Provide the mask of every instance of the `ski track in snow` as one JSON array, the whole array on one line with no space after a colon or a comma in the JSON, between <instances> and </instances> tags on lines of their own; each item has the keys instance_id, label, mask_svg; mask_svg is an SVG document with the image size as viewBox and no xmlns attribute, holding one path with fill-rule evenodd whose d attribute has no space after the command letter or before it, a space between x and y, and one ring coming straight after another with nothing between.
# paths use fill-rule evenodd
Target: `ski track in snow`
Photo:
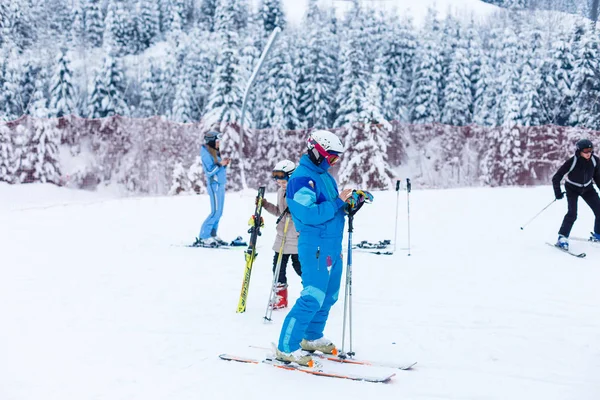
<instances>
[{"instance_id":1,"label":"ski track in snow","mask_svg":"<svg viewBox=\"0 0 600 400\"><path fill-rule=\"evenodd\" d=\"M354 399L563 399L594 400L600 398L600 293L600 246L579 242L570 243L574 250L587 252L587 259L568 257L543 243L554 240L567 204L559 201L522 231L518 228L552 199L552 188L484 188L414 191L410 195L412 256L401 250L391 257L355 253L353 263L353 348L359 358L394 362L419 361L414 371L398 371L390 384L352 382L281 371L265 365L247 365L220 361L217 356L223 353L260 357L261 351L248 345L268 346L276 341L286 311L275 311L273 324L262 323L271 277L275 217L266 214L245 315L235 313L244 267L243 250L192 249L178 246L192 241L209 209L207 196L155 197L121 199L41 185L0 186L0 400L161 399L265 398L269 395L301 400L312 396ZM355 218L354 241L393 239L396 192L376 192L374 204L365 206ZM241 234L247 240L246 223L254 208L254 191L228 193L219 235L227 240ZM333 308L325 334L341 345L343 286L340 300ZM594 222L591 211L582 203L572 236L586 236ZM406 247L406 192L400 192L398 247ZM300 292L300 279L288 268L291 304ZM275 202L275 192L266 196Z\"/></svg>"}]
</instances>

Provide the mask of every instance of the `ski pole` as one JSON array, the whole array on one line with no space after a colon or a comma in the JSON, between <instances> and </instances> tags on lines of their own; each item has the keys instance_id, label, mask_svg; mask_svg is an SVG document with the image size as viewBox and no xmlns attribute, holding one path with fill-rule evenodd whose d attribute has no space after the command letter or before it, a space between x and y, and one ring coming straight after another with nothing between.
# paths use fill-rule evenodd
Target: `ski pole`
<instances>
[{"instance_id":1,"label":"ski pole","mask_svg":"<svg viewBox=\"0 0 600 400\"><path fill-rule=\"evenodd\" d=\"M395 227L394 242L393 253L395 253L396 252L397 234L398 218L399 208L399 193L401 181L397 179L396 183L397 201L396 208Z\"/></svg>"},{"instance_id":2,"label":"ski pole","mask_svg":"<svg viewBox=\"0 0 600 400\"><path fill-rule=\"evenodd\" d=\"M407 183L407 214L408 244L408 256L412 255L410 250L411 248L411 244L410 237L411 239L410 232L410 199L409 195L411 191L411 183L409 178L406 179Z\"/></svg>"},{"instance_id":3,"label":"ski pole","mask_svg":"<svg viewBox=\"0 0 600 400\"><path fill-rule=\"evenodd\" d=\"M547 209L558 200L556 198L546 206L540 211L532 218L528 221L522 226L519 228L524 231L524 227L531 223L534 220ZM564 191L563 194L564 196Z\"/></svg>"},{"instance_id":4,"label":"ski pole","mask_svg":"<svg viewBox=\"0 0 600 400\"><path fill-rule=\"evenodd\" d=\"M352 243L353 221L354 214L350 213L348 219L348 251L346 273L345 293L344 304L343 324L342 343L341 353L337 356L341 358L353 357L355 354L352 350ZM347 318L348 316L349 328L349 351L345 353L346 323Z\"/></svg>"},{"instance_id":5,"label":"ski pole","mask_svg":"<svg viewBox=\"0 0 600 400\"><path fill-rule=\"evenodd\" d=\"M287 214L285 222L283 235L282 242L280 247L277 261L275 270L273 276L272 284L269 298L264 318L265 322L267 321L271 322L272 320L273 305L275 298L279 274L280 272L282 261L285 242L290 219L288 212L289 210L286 208L282 215L278 218L276 224L278 224L282 217Z\"/></svg>"}]
</instances>

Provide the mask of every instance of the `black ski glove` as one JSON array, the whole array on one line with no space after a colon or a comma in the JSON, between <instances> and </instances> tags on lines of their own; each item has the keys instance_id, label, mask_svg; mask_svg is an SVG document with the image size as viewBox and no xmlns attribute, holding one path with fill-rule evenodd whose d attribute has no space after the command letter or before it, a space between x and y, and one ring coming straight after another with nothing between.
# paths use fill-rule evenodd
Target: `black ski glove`
<instances>
[{"instance_id":1,"label":"black ski glove","mask_svg":"<svg viewBox=\"0 0 600 400\"><path fill-rule=\"evenodd\" d=\"M564 193L560 191L559 192L555 192L555 196L556 200L559 200L563 199L564 195Z\"/></svg>"}]
</instances>

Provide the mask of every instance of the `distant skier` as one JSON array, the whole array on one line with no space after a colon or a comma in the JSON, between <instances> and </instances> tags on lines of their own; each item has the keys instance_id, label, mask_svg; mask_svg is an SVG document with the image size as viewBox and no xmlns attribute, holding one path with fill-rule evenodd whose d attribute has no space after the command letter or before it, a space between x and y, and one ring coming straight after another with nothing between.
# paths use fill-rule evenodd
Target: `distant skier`
<instances>
[{"instance_id":1,"label":"distant skier","mask_svg":"<svg viewBox=\"0 0 600 400\"><path fill-rule=\"evenodd\" d=\"M288 290L286 271L288 261L291 256L292 265L296 273L301 277L301 266L298 255L298 233L294 225L293 221L290 220L286 233L284 235L285 221L285 217L279 221L277 228L277 233L273 248L275 252L273 263L273 272L275 272L276 267L282 242L285 236L285 240L279 275L277 279L276 298L272 305L272 309L280 309L288 306L288 302L287 298ZM271 214L278 217L287 211L286 190L289 178L296 167L293 161L287 160L282 160L276 164L271 175L276 181L279 186L277 204L273 204L264 199L262 204L265 210Z\"/></svg>"},{"instance_id":2,"label":"distant skier","mask_svg":"<svg viewBox=\"0 0 600 400\"><path fill-rule=\"evenodd\" d=\"M579 195L589 205L595 215L595 220L594 231L591 235L590 240L595 241L600 241L600 199L592 184L594 181L599 188L600 186L600 160L597 156L593 155L593 143L587 139L582 139L577 142L575 155L567 160L558 170L552 179L553 186L556 199L562 199L564 195L561 190L560 183L563 177L567 175L565 186L568 205L568 211L565 216L559 231L557 246L567 250L569 249L568 239L573 225L577 218L577 207Z\"/></svg>"},{"instance_id":3,"label":"distant skier","mask_svg":"<svg viewBox=\"0 0 600 400\"><path fill-rule=\"evenodd\" d=\"M226 245L227 243L220 239L217 234L220 219L223 211L225 192L227 167L231 160L227 158L222 159L220 153L220 140L221 136L220 132L210 131L204 134L205 145L201 145L200 154L204 171L207 181L207 189L210 200L211 208L211 212L202 225L199 236L195 241L194 246L203 247L217 247L220 245Z\"/></svg>"},{"instance_id":4,"label":"distant skier","mask_svg":"<svg viewBox=\"0 0 600 400\"><path fill-rule=\"evenodd\" d=\"M344 190L339 195L336 182L328 172L329 168L338 161L343 149L340 139L333 133L323 130L318 130L311 133L308 140L307 153L301 157L299 164L289 180L286 193L287 203L296 227L300 233L298 244L299 256L302 267L302 279L303 289L298 299L284 321L276 351L276 358L281 361L297 363L301 365L310 365L312 358L303 351L320 351L324 353L335 354L337 350L334 344L322 335L332 305L337 301L342 273L342 239L345 222L345 214L346 200L353 194L351 189Z\"/></svg>"}]
</instances>

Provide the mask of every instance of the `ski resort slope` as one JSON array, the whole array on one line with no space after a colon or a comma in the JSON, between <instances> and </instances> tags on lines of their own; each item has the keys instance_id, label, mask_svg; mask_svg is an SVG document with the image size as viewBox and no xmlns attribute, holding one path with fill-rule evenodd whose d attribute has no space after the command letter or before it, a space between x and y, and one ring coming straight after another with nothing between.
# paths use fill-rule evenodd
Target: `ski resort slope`
<instances>
[{"instance_id":1,"label":"ski resort slope","mask_svg":"<svg viewBox=\"0 0 600 400\"><path fill-rule=\"evenodd\" d=\"M276 341L286 311L275 311L273 324L262 323L270 284L275 217L265 216L264 234L259 238L259 254L253 271L246 314L235 314L244 268L243 250L196 249L179 246L192 241L210 207L206 196L194 196L116 199L42 185L0 186L0 400L162 400L306 398L381 399L494 399L595 400L600 398L600 246L572 242L572 247L589 255L579 260L543 244L554 239L567 203L557 202L522 231L518 228L552 199L551 187L440 190L413 190L410 195L411 257L403 249L388 257L355 252L353 270L353 349L360 358L392 362L419 361L413 371L398 371L390 384L376 384L313 376L266 366L219 361L219 353L261 357L264 352L248 345L267 346ZM363 208L355 218L355 241L393 239L397 192L376 192L374 203ZM244 233L254 205L254 192L228 193L220 235L228 239ZM325 334L341 345L343 294L331 314ZM402 190L399 199L398 247L407 247L407 194ZM592 214L582 203L573 235L585 236L593 224ZM302 285L289 267L290 300L294 301Z\"/></svg>"}]
</instances>

